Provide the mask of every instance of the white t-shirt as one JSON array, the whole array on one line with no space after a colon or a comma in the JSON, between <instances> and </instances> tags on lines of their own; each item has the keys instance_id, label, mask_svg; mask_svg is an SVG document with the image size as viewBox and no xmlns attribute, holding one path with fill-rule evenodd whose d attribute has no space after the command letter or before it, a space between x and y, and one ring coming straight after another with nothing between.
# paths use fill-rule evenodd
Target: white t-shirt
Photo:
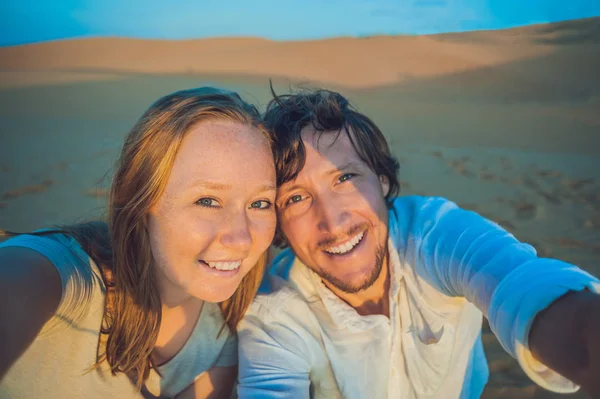
<instances>
[{"instance_id":1,"label":"white t-shirt","mask_svg":"<svg viewBox=\"0 0 600 399\"><path fill-rule=\"evenodd\" d=\"M62 284L62 297L56 313L43 327L40 333L26 351L14 364L0 383L0 398L142 398L141 393L135 389L135 385L122 373L112 377L105 361L97 370L90 370L97 360L100 343L100 331L105 303L105 288L99 269L74 238L59 233L45 236L21 235L2 243L0 247L17 246L35 250L47 258L59 272ZM205 303L192 334L181 350L171 360L157 368L160 375L153 369L145 385L146 389L155 396L172 397L186 388L203 372L215 366L232 366L237 364L237 339L226 327L218 334L225 322L219 305L211 303Z\"/></svg>"}]
</instances>

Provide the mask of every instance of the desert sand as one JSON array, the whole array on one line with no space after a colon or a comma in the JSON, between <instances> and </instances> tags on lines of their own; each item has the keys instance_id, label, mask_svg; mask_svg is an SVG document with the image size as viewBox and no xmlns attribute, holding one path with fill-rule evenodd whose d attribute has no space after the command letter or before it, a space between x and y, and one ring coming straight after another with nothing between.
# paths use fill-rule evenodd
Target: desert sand
<instances>
[{"instance_id":1,"label":"desert sand","mask_svg":"<svg viewBox=\"0 0 600 399\"><path fill-rule=\"evenodd\" d=\"M273 77L277 92L297 84L338 89L382 127L401 163L402 194L442 195L497 222L521 239L534 245L542 256L553 256L576 264L600 276L600 18L581 20L504 30L423 36L344 38L315 41L279 42L250 38L177 41L150 41L115 38L69 40L0 48L0 227L22 231L95 218L102 215L113 164L126 133L139 115L158 97L178 89L210 84L233 88L262 107L269 101L268 80ZM492 374L484 398L524 398L585 397L581 393L565 396L553 395L534 385L503 350L485 325L484 340Z\"/></svg>"}]
</instances>

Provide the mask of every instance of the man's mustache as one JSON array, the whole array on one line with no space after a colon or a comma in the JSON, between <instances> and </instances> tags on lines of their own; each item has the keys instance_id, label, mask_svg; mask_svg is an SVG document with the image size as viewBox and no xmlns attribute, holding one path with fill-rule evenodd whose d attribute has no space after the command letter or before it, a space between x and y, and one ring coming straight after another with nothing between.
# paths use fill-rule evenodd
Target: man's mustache
<instances>
[{"instance_id":1,"label":"man's mustache","mask_svg":"<svg viewBox=\"0 0 600 399\"><path fill-rule=\"evenodd\" d=\"M342 235L329 236L322 239L317 243L317 248L322 250L330 247L337 243L340 243L346 241L350 238L358 233L358 232L366 230L367 226L367 223L361 223L355 225L348 229L346 233Z\"/></svg>"}]
</instances>

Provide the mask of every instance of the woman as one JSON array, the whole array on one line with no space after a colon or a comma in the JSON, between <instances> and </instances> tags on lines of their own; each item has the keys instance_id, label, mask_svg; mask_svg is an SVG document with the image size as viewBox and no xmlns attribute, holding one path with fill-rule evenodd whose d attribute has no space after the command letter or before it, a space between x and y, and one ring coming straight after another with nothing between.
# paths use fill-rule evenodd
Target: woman
<instances>
[{"instance_id":1,"label":"woman","mask_svg":"<svg viewBox=\"0 0 600 399\"><path fill-rule=\"evenodd\" d=\"M57 397L114 398L164 396L221 397L230 395L236 374L237 346L232 332L256 293L264 268L264 254L273 238L276 222L273 206L275 198L275 172L268 135L260 123L259 112L234 93L212 88L202 88L177 92L160 99L147 110L126 138L112 183L108 207L108 224L95 222L17 236L0 244L0 397Z\"/></svg>"}]
</instances>

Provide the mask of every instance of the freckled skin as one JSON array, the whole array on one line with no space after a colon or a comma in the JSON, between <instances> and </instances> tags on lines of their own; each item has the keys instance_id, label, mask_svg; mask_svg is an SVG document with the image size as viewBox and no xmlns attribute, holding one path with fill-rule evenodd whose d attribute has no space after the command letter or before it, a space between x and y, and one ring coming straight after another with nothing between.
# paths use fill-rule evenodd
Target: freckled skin
<instances>
[{"instance_id":1,"label":"freckled skin","mask_svg":"<svg viewBox=\"0 0 600 399\"><path fill-rule=\"evenodd\" d=\"M389 189L388 181L376 175L360 158L354 149L347 135L341 133L336 141L337 132L326 132L318 139L312 126L302 130L302 137L306 151L306 163L295 180L281 186L277 198L279 222L282 230L294 252L303 263L319 274L333 291L350 293L362 290L373 284L381 269L387 241L388 230L387 225L388 220L385 196ZM343 258L329 255L323 249L344 243L358 232L365 232L363 241L352 254Z\"/></svg>"},{"instance_id":2,"label":"freckled skin","mask_svg":"<svg viewBox=\"0 0 600 399\"><path fill-rule=\"evenodd\" d=\"M212 120L199 123L188 132L178 152L164 191L148 215L148 231L158 277L159 290L164 303L175 303L191 296L208 302L220 302L230 297L248 272L256 263L273 238L276 222L274 207L265 207L275 202L275 170L271 152L266 138L256 128L229 121ZM210 272L198 261L232 261L241 260L240 272L233 276L223 277Z\"/></svg>"}]
</instances>

